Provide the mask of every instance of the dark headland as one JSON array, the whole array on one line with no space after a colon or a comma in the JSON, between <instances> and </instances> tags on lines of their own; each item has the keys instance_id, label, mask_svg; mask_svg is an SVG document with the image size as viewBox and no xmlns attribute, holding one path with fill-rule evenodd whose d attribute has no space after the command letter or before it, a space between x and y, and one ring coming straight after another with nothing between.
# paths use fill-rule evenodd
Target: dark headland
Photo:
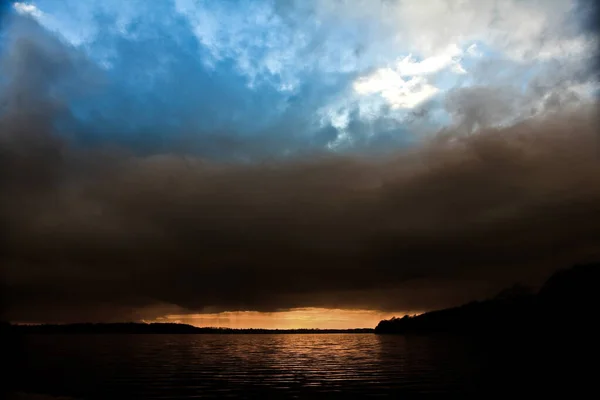
<instances>
[{"instance_id":1,"label":"dark headland","mask_svg":"<svg viewBox=\"0 0 600 400\"><path fill-rule=\"evenodd\" d=\"M375 333L382 334L394 333L401 334L463 333L467 334L490 333L508 333L523 334L530 333L559 334L588 334L597 330L600 295L598 289L600 282L600 263L576 266L558 271L549 278L536 294L524 286L516 285L503 291L493 298L482 301L476 301L457 307L428 312L423 314L381 321L375 329Z\"/></svg>"},{"instance_id":2,"label":"dark headland","mask_svg":"<svg viewBox=\"0 0 600 400\"><path fill-rule=\"evenodd\" d=\"M398 339L413 343L437 337L440 341L448 341L450 349L455 341L466 343L465 348L475 349L480 358L487 361L478 367L485 378L473 386L473 390L489 393L491 388L497 396L532 395L536 398L548 395L570 398L584 398L589 393L597 392L597 365L600 355L598 341L598 321L600 301L600 263L576 266L556 272L545 283L536 294L520 286L514 286L485 301L475 301L465 305L426 313L416 316L381 321L375 330L383 342L391 340L387 334L398 334ZM469 351L458 353L457 358L469 358Z\"/></svg>"}]
</instances>

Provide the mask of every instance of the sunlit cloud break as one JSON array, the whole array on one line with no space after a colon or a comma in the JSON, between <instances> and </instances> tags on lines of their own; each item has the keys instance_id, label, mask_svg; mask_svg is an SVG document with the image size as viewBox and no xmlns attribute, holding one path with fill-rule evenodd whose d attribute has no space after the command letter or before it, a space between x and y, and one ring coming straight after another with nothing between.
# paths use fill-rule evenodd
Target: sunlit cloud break
<instances>
[{"instance_id":1,"label":"sunlit cloud break","mask_svg":"<svg viewBox=\"0 0 600 400\"><path fill-rule=\"evenodd\" d=\"M308 150L386 150L402 147L462 117L443 105L447 94L467 88L500 86L515 93L520 105L506 117L516 121L545 111L549 97L572 103L594 98L598 85L591 64L597 44L596 34L578 28L577 1L439 1L421 5L412 2L366 1L269 2L265 1L213 2L182 0L92 2L40 0L12 4L16 15L6 31L9 41L27 37L39 46L43 31L66 44L68 57L86 57L88 73L62 78L64 84L77 85L84 92L63 94L61 101L69 111L57 116L57 129L66 133L76 130L80 141L117 143L152 152L183 149L214 158L249 158L287 154ZM574 93L570 88L579 85L594 87L591 91ZM27 17L42 25L41 29L21 19ZM56 51L45 39L45 52ZM342 125L335 117L345 115Z\"/></svg>"}]
</instances>

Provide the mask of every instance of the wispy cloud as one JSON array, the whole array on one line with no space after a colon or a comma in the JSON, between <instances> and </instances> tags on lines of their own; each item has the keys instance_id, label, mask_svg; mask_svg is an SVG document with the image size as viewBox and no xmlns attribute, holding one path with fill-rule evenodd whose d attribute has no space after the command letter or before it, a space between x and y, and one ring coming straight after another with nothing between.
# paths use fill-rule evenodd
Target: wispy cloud
<instances>
[{"instance_id":1,"label":"wispy cloud","mask_svg":"<svg viewBox=\"0 0 600 400\"><path fill-rule=\"evenodd\" d=\"M536 95L520 96L520 108L535 108L539 113L544 110L542 98L561 97L566 86L593 85L595 81L590 65L597 36L579 28L574 1L435 1L427 3L352 0L348 2L327 1L274 3L261 1L211 2L184 0L171 1L87 2L39 0L12 4L16 13L33 18L48 30L104 71L103 88L87 96L85 101L61 99L70 110L71 122L56 124L62 127L76 125L87 131L87 141L106 140L148 150L168 143L220 157L228 152L214 142L209 146L200 144L217 131L224 142L240 144L227 156L250 158L256 155L252 147L268 149L271 155L302 151L316 146L325 151L359 150L356 145L373 148L373 143L390 135L389 129L364 135L364 128L352 131L352 127L387 125L373 121L393 119L405 128L395 130L393 143L401 147L426 131L440 129L452 115L442 106L449 91L469 86L499 87L495 66L501 65L502 85L507 90L535 85ZM41 41L42 31L15 19L6 33ZM416 126L412 114L421 108L428 108L427 116L435 118ZM331 119L337 114L359 119L342 125ZM242 144L252 140L269 142L258 146ZM289 130L285 136L280 133L282 126Z\"/></svg>"}]
</instances>

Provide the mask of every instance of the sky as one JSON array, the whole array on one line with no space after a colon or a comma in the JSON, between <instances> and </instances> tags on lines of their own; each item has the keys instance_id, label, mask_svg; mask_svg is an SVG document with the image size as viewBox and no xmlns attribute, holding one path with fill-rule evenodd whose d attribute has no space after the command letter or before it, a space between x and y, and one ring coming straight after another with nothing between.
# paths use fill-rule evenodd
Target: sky
<instances>
[{"instance_id":1,"label":"sky","mask_svg":"<svg viewBox=\"0 0 600 400\"><path fill-rule=\"evenodd\" d=\"M481 298L517 281L537 283L556 268L600 256L596 232L600 229L600 151L596 110L599 91L597 10L593 1L541 0L354 0L260 1L140 0L118 1L39 0L0 3L0 217L8 229L2 258L5 319L27 322L68 322L86 320L176 320L232 326L306 327L307 319L319 327L371 327L380 316L418 312Z\"/></svg>"}]
</instances>

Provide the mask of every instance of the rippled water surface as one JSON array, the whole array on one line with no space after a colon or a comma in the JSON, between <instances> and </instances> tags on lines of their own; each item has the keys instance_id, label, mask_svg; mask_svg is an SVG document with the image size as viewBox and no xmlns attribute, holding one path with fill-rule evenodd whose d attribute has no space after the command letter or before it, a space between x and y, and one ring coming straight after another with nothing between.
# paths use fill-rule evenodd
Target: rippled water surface
<instances>
[{"instance_id":1,"label":"rippled water surface","mask_svg":"<svg viewBox=\"0 0 600 400\"><path fill-rule=\"evenodd\" d=\"M17 390L80 398L183 399L214 397L251 398L296 397L306 398L360 395L395 397L400 394L428 393L433 392L446 394L496 390L510 384L516 387L521 379L527 380L528 361L522 349L495 343L478 343L459 338L391 336L368 334L263 334L253 335L33 335L26 338L26 351Z\"/></svg>"}]
</instances>

